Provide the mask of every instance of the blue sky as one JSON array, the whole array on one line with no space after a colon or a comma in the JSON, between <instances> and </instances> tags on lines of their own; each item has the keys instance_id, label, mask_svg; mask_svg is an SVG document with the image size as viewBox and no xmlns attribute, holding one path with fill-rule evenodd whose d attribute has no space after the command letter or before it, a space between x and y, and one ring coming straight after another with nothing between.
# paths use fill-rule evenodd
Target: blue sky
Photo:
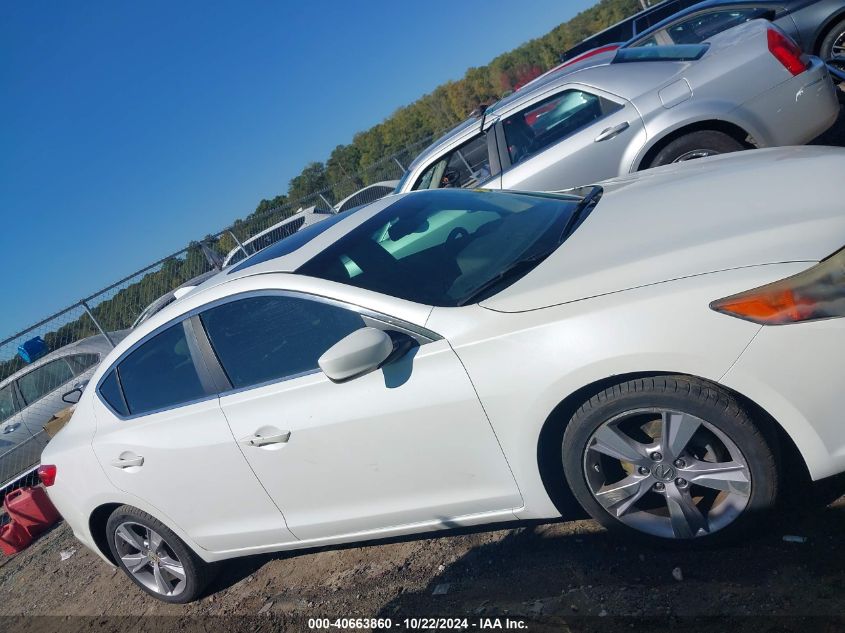
<instances>
[{"instance_id":1,"label":"blue sky","mask_svg":"<svg viewBox=\"0 0 845 633\"><path fill-rule=\"evenodd\" d=\"M100 1L81 2L5 1L0 4L0 248L8 267L1 286L0 339L252 211L259 200L285 192L289 180L309 161L326 159L332 149L448 79L459 79L468 67L484 64L497 55L542 34L593 4L593 0L557 0L413 3L389 1L328 2Z\"/></svg>"}]
</instances>

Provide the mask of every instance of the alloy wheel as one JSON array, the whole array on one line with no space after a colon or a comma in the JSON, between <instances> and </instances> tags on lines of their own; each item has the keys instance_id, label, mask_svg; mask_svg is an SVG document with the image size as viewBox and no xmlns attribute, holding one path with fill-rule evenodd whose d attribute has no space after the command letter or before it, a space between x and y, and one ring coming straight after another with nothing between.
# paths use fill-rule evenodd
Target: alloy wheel
<instances>
[{"instance_id":1,"label":"alloy wheel","mask_svg":"<svg viewBox=\"0 0 845 633\"><path fill-rule=\"evenodd\" d=\"M831 49L831 57L837 60L845 60L845 31L841 32L832 44Z\"/></svg>"},{"instance_id":2,"label":"alloy wheel","mask_svg":"<svg viewBox=\"0 0 845 633\"><path fill-rule=\"evenodd\" d=\"M114 540L120 560L125 568L135 579L154 593L172 597L177 596L185 590L186 576L183 565L173 550L159 534L147 526L134 522L123 522L116 527L114 534Z\"/></svg>"},{"instance_id":3,"label":"alloy wheel","mask_svg":"<svg viewBox=\"0 0 845 633\"><path fill-rule=\"evenodd\" d=\"M591 495L614 518L638 531L665 538L690 539L707 535L724 528L742 514L749 502L752 484L748 463L736 443L717 427L700 418L680 411L657 409L639 409L626 412L602 423L593 433L587 443L583 458L584 473Z\"/></svg>"}]
</instances>

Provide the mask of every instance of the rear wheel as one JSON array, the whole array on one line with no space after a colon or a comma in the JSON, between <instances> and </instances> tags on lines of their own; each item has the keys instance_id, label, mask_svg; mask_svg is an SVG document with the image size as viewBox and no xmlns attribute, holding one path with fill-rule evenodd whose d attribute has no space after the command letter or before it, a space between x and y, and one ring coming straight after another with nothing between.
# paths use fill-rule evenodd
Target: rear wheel
<instances>
[{"instance_id":1,"label":"rear wheel","mask_svg":"<svg viewBox=\"0 0 845 633\"><path fill-rule=\"evenodd\" d=\"M833 26L822 42L819 49L819 57L825 60L833 59L845 62L845 18Z\"/></svg>"},{"instance_id":2,"label":"rear wheel","mask_svg":"<svg viewBox=\"0 0 845 633\"><path fill-rule=\"evenodd\" d=\"M653 167L686 161L711 156L739 151L746 149L744 145L732 137L722 132L711 130L704 130L689 133L670 142L656 154L647 167Z\"/></svg>"},{"instance_id":3,"label":"rear wheel","mask_svg":"<svg viewBox=\"0 0 845 633\"><path fill-rule=\"evenodd\" d=\"M146 592L162 601L174 603L186 603L198 598L212 577L211 567L203 561L173 532L152 516L132 506L124 505L114 510L107 523L107 538L112 555L129 578Z\"/></svg>"},{"instance_id":4,"label":"rear wheel","mask_svg":"<svg viewBox=\"0 0 845 633\"><path fill-rule=\"evenodd\" d=\"M685 376L666 376L631 381L610 388L582 405L568 424L563 441L563 467L573 493L587 512L606 527L660 541L708 541L733 537L750 528L760 516L774 506L777 494L777 472L773 441L763 435L730 392Z\"/></svg>"}]
</instances>

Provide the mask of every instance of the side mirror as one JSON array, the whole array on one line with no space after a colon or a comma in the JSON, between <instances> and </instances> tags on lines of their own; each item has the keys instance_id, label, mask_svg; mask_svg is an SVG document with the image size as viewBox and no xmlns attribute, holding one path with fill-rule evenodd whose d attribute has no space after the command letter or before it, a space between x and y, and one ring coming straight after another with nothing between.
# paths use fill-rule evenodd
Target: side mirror
<instances>
[{"instance_id":1,"label":"side mirror","mask_svg":"<svg viewBox=\"0 0 845 633\"><path fill-rule=\"evenodd\" d=\"M377 369L392 353L394 349L394 343L388 334L381 330L369 326L355 331L339 341L323 354L318 361L318 365L330 380L337 382L348 380L368 373Z\"/></svg>"},{"instance_id":2,"label":"side mirror","mask_svg":"<svg viewBox=\"0 0 845 633\"><path fill-rule=\"evenodd\" d=\"M88 383L88 380L75 384L72 390L65 393L61 396L62 401L68 404L77 404L81 398L84 389Z\"/></svg>"}]
</instances>

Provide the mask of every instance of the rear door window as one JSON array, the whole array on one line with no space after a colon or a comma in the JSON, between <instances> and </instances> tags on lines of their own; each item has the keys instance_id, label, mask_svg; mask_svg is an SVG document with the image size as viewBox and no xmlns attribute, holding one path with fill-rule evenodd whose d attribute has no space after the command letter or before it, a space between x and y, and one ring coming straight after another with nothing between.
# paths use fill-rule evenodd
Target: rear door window
<instances>
[{"instance_id":1,"label":"rear door window","mask_svg":"<svg viewBox=\"0 0 845 633\"><path fill-rule=\"evenodd\" d=\"M135 415L184 404L201 398L207 395L195 366L183 325L180 323L170 327L143 343L120 362L117 370L128 412ZM101 385L101 394L105 397Z\"/></svg>"},{"instance_id":2,"label":"rear door window","mask_svg":"<svg viewBox=\"0 0 845 633\"><path fill-rule=\"evenodd\" d=\"M618 104L591 93L577 89L568 89L532 105L520 112L505 119L502 123L511 164L515 164L566 138L584 127L622 107Z\"/></svg>"},{"instance_id":3,"label":"rear door window","mask_svg":"<svg viewBox=\"0 0 845 633\"><path fill-rule=\"evenodd\" d=\"M56 389L73 378L73 373L70 366L64 358L59 358L41 366L18 379L18 386L26 404L30 405Z\"/></svg>"},{"instance_id":4,"label":"rear door window","mask_svg":"<svg viewBox=\"0 0 845 633\"><path fill-rule=\"evenodd\" d=\"M100 384L99 392L102 398L116 411L124 416L130 415L130 413L123 396L117 377L117 372L114 368Z\"/></svg>"}]
</instances>

